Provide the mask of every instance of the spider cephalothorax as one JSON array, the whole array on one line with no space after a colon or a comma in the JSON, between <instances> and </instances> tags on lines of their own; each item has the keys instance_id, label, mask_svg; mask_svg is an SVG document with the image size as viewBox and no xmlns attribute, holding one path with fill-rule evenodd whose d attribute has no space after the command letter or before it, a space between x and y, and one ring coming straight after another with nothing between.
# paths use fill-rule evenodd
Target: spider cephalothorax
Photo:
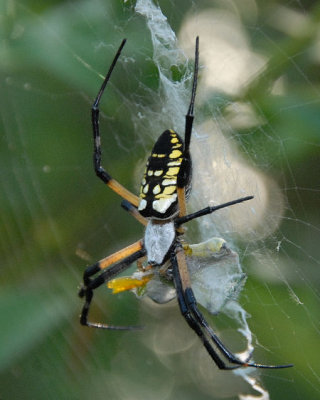
<instances>
[{"instance_id":1,"label":"spider cephalothorax","mask_svg":"<svg viewBox=\"0 0 320 400\"><path fill-rule=\"evenodd\" d=\"M165 130L155 144L148 160L143 178L139 197L130 192L108 174L106 170L101 166L101 149L99 125L99 103L125 43L123 40L105 78L92 107L92 119L94 142L94 168L98 177L123 199L122 207L141 223L146 226L144 238L88 267L85 271L83 279L83 286L79 292L79 297L85 297L85 303L83 307L80 319L81 324L86 326L107 329L135 329L131 326L116 326L88 321L88 314L95 289L106 283L111 284L112 279L136 262L142 271L148 271L140 280L130 278L126 279L118 278L118 282L112 286L116 291L127 290L139 287L152 278L152 271L163 269L170 272L170 277L174 282L177 297L181 313L189 325L199 337L212 359L220 369L232 369L249 366L259 368L284 368L292 365L282 365L278 366L257 364L248 360L242 361L226 348L211 328L198 308L191 285L186 258L187 245L182 241L183 231L181 225L191 220L213 212L219 209L250 200L254 196L249 196L231 201L214 207L208 207L191 214L187 214L186 203L191 187L191 159L189 150L194 116L194 105L197 85L199 50L199 38L196 42L194 76L190 103L186 116L184 140L173 130Z\"/></svg>"}]
</instances>

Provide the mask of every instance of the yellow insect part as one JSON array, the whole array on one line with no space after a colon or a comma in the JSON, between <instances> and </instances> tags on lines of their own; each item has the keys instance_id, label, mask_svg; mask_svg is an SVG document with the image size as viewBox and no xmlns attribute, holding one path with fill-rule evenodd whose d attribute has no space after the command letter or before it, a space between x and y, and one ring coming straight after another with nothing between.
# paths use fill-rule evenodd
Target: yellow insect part
<instances>
[{"instance_id":1,"label":"yellow insect part","mask_svg":"<svg viewBox=\"0 0 320 400\"><path fill-rule=\"evenodd\" d=\"M126 291L142 287L146 285L153 277L153 274L149 274L151 275L144 276L140 279L128 277L122 277L116 278L112 280L107 283L107 288L112 289L112 293L115 294L125 291Z\"/></svg>"},{"instance_id":2,"label":"yellow insect part","mask_svg":"<svg viewBox=\"0 0 320 400\"><path fill-rule=\"evenodd\" d=\"M190 245L185 243L182 246L187 256L201 257L205 258L206 257L210 257L214 254L218 253L224 249L226 245L226 241L223 239L215 237L213 237L207 240L207 241L196 244L192 244Z\"/></svg>"},{"instance_id":3,"label":"yellow insect part","mask_svg":"<svg viewBox=\"0 0 320 400\"><path fill-rule=\"evenodd\" d=\"M171 140L171 143L175 144L173 143L178 143L179 141L179 139L175 137L174 136Z\"/></svg>"}]
</instances>

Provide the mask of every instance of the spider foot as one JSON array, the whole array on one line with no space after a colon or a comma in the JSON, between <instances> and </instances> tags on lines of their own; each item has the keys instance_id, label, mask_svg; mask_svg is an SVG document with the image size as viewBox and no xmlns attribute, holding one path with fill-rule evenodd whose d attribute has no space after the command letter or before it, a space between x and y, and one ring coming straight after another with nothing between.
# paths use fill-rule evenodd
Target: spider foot
<instances>
[{"instance_id":1,"label":"spider foot","mask_svg":"<svg viewBox=\"0 0 320 400\"><path fill-rule=\"evenodd\" d=\"M294 366L293 364L277 365L267 365L255 363L251 363L245 362L241 365L244 367L250 367L264 369L278 369L289 368Z\"/></svg>"},{"instance_id":2,"label":"spider foot","mask_svg":"<svg viewBox=\"0 0 320 400\"><path fill-rule=\"evenodd\" d=\"M127 326L117 325L109 325L101 323L87 322L85 325L85 326L95 328L109 330L115 330L128 331L143 330L144 328L144 326L132 325Z\"/></svg>"},{"instance_id":3,"label":"spider foot","mask_svg":"<svg viewBox=\"0 0 320 400\"><path fill-rule=\"evenodd\" d=\"M248 362L251 360L253 353L253 351L252 350L246 360L240 363L243 364L240 366L245 367L250 367L268 369L277 369L293 367L293 364L277 365L268 365L251 362Z\"/></svg>"}]
</instances>

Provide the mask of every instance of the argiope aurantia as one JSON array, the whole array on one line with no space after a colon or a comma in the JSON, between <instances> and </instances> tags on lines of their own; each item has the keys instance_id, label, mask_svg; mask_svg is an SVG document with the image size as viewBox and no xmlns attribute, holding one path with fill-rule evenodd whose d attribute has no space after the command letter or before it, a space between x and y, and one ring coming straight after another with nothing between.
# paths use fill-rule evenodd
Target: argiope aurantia
<instances>
[{"instance_id":1,"label":"argiope aurantia","mask_svg":"<svg viewBox=\"0 0 320 400\"><path fill-rule=\"evenodd\" d=\"M143 271L152 271L160 269L167 279L173 280L181 313L189 325L199 337L212 359L220 369L233 369L241 367L272 368L285 368L293 365L266 365L250 362L249 358L243 362L233 354L221 341L207 322L199 309L191 287L191 283L186 260L186 246L183 240L183 224L193 219L209 214L222 208L231 206L252 199L253 196L244 197L213 207L208 207L191 214L187 214L186 203L191 187L191 166L190 145L194 115L194 105L197 85L199 52L199 37L196 41L194 74L190 105L186 116L184 141L174 130L165 130L155 144L148 160L143 178L139 197L130 192L114 179L107 172L101 165L101 148L99 126L99 103L126 41L122 41L92 107L92 120L94 140L94 168L97 176L115 192L123 198L122 205L128 212L146 227L144 238L88 267L84 272L83 285L79 292L79 296L85 300L80 319L81 324L90 327L119 330L124 329L136 329L130 326L118 326L89 322L88 315L93 296L94 290L113 278L136 262ZM134 279L125 282L118 278L121 283L115 283L121 286L118 291L140 286ZM146 266L142 267L143 262Z\"/></svg>"}]
</instances>

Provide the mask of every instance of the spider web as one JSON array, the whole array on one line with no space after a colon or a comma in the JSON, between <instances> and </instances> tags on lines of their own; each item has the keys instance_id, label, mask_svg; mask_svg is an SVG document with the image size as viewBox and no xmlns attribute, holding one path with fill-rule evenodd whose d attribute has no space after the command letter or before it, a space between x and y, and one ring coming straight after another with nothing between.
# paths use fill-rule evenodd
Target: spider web
<instances>
[{"instance_id":1,"label":"spider web","mask_svg":"<svg viewBox=\"0 0 320 400\"><path fill-rule=\"evenodd\" d=\"M268 398L313 399L319 397L319 290L319 116L319 7L305 2L275 2L267 5L261 1L224 2L190 1L94 1L62 2L52 0L40 6L30 1L19 3L7 0L0 9L3 25L1 46L1 187L2 191L1 236L2 271L1 280L1 306L0 397L33 399L52 398L173 399ZM101 128L104 165L109 172L132 191L137 191L144 163L153 142L164 129L172 128L183 134L192 78L195 38L198 34L200 38L200 74L195 111L195 128L191 146L194 166L192 196L189 203L189 211L252 194L256 197L250 202L221 211L188 225L187 239L194 244L213 236L222 237L239 256L242 269L248 276L238 300L229 301L218 315L207 317L217 334L232 351L240 353L254 349L253 360L266 364L295 363L295 368L284 370L242 370L235 373L217 370L199 341L180 315L176 302L158 306L147 300L137 301L131 293L114 296L101 288L97 294L92 319L120 324L145 324L143 332L98 332L80 327L78 320L81 303L75 294L85 266L138 239L143 233L140 226L119 208L119 199L94 178L91 156L90 106L102 79L123 37L128 40L101 106Z\"/></svg>"}]
</instances>

